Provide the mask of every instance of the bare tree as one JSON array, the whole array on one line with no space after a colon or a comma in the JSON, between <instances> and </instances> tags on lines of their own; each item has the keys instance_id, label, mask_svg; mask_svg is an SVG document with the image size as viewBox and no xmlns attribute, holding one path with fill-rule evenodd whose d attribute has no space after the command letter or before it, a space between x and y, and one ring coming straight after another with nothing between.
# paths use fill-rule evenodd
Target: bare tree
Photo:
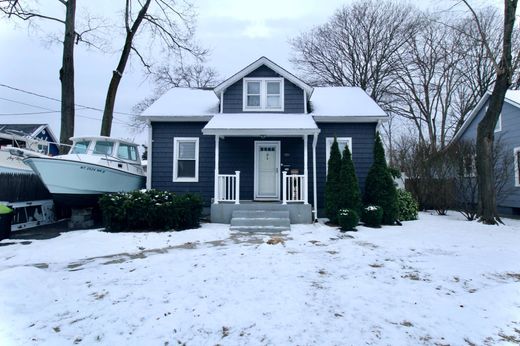
<instances>
[{"instance_id":1,"label":"bare tree","mask_svg":"<svg viewBox=\"0 0 520 346\"><path fill-rule=\"evenodd\" d=\"M501 112L506 93L512 83L513 71L512 42L517 4L518 0L504 0L504 16L502 36L502 48L500 53L500 57L493 51L480 19L467 0L463 0L473 17L482 42L485 46L488 57L492 62L494 66L496 77L492 92L489 101L489 105L483 118L478 125L477 130L477 159L476 163L479 194L479 207L480 221L486 224L496 224L501 221L497 213L496 202L496 194L492 160L493 154L494 130Z\"/></svg>"},{"instance_id":2,"label":"bare tree","mask_svg":"<svg viewBox=\"0 0 520 346\"><path fill-rule=\"evenodd\" d=\"M41 12L37 9L26 7L26 3L22 4L19 0L0 0L0 11L10 17L15 17L24 20L33 20L38 19L60 23L64 26L63 50L62 59L62 66L59 72L59 78L61 82L61 122L60 143L70 143L69 138L73 136L74 132L75 105L74 84L74 43L82 39L82 35L76 32L75 26L76 8L76 0L57 0L66 7L65 18L60 18Z\"/></svg>"},{"instance_id":3,"label":"bare tree","mask_svg":"<svg viewBox=\"0 0 520 346\"><path fill-rule=\"evenodd\" d=\"M360 0L344 7L337 11L327 23L300 35L290 42L294 53L292 61L310 83L320 85L343 86L357 86L362 88L377 102L388 110L391 104L388 98L395 79L397 58L408 37L413 36L418 29L417 20L415 14L417 10L409 5L388 1Z\"/></svg>"},{"instance_id":4,"label":"bare tree","mask_svg":"<svg viewBox=\"0 0 520 346\"><path fill-rule=\"evenodd\" d=\"M214 69L201 64L174 67L166 63L153 72L154 82L156 86L152 95L145 98L135 105L131 110L137 115L132 119L133 126L136 130L140 130L146 125L139 115L149 107L165 93L169 90L175 87L182 87L203 89L213 87L219 83L218 72Z\"/></svg>"},{"instance_id":5,"label":"bare tree","mask_svg":"<svg viewBox=\"0 0 520 346\"><path fill-rule=\"evenodd\" d=\"M170 55L182 56L182 52L187 52L196 58L200 59L207 53L194 44L193 40L194 28L194 13L192 5L187 2L180 4L173 0L145 0L137 2L138 11L134 20L132 16L134 9L130 0L126 0L124 15L125 31L126 35L119 62L113 73L107 92L100 135L110 136L115 102L118 88L132 51L150 73L152 65L150 60L155 48L156 43ZM135 39L138 32L147 32L147 48L140 48ZM146 57L143 51L148 51L150 56Z\"/></svg>"}]
</instances>

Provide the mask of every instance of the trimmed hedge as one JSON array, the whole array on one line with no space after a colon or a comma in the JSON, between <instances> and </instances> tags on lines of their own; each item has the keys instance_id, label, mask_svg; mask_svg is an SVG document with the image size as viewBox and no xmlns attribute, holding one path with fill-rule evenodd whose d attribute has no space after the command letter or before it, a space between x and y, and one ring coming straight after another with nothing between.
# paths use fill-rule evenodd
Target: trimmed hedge
<instances>
[{"instance_id":1,"label":"trimmed hedge","mask_svg":"<svg viewBox=\"0 0 520 346\"><path fill-rule=\"evenodd\" d=\"M342 159L338 143L335 136L330 151L330 157L327 163L328 167L325 189L325 213L327 217L334 224L338 223L338 218L337 220L338 213L342 206L343 197L342 192L340 175L342 164Z\"/></svg>"},{"instance_id":2,"label":"trimmed hedge","mask_svg":"<svg viewBox=\"0 0 520 346\"><path fill-rule=\"evenodd\" d=\"M363 209L361 218L365 226L378 228L381 227L382 220L383 216L383 209L380 207L371 205L364 208Z\"/></svg>"},{"instance_id":3,"label":"trimmed hedge","mask_svg":"<svg viewBox=\"0 0 520 346\"><path fill-rule=\"evenodd\" d=\"M351 209L341 209L338 213L338 221L340 226L343 231L347 231L354 230L357 225L358 225L359 221L359 217L357 213L353 210Z\"/></svg>"},{"instance_id":4,"label":"trimmed hedge","mask_svg":"<svg viewBox=\"0 0 520 346\"><path fill-rule=\"evenodd\" d=\"M417 220L418 214L418 203L413 197L411 193L403 189L397 189L398 203L398 211L399 209L398 216L399 220L404 221Z\"/></svg>"},{"instance_id":5,"label":"trimmed hedge","mask_svg":"<svg viewBox=\"0 0 520 346\"><path fill-rule=\"evenodd\" d=\"M104 225L107 230L115 232L139 230L169 230L173 229L178 231L186 229L198 228L200 224L199 222L202 212L202 200L198 195L190 194L177 195L169 192L154 190L143 190L124 193L120 193L106 194L100 198L99 203L103 218Z\"/></svg>"}]
</instances>

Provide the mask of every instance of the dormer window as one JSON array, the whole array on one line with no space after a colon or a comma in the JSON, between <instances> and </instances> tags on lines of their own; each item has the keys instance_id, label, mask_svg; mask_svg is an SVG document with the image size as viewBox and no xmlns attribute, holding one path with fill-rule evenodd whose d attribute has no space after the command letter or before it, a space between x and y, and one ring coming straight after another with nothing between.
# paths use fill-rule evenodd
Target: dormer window
<instances>
[{"instance_id":1,"label":"dormer window","mask_svg":"<svg viewBox=\"0 0 520 346\"><path fill-rule=\"evenodd\" d=\"M283 111L283 78L244 78L244 84L243 111Z\"/></svg>"}]
</instances>

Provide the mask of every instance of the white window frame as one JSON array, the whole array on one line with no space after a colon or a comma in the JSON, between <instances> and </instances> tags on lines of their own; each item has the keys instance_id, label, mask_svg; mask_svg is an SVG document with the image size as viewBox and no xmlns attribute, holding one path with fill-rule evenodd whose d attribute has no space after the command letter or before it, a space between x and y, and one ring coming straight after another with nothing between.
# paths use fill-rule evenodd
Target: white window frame
<instances>
[{"instance_id":1,"label":"white window frame","mask_svg":"<svg viewBox=\"0 0 520 346\"><path fill-rule=\"evenodd\" d=\"M495 133L503 131L502 130L502 114L500 114L498 118L497 123L494 130Z\"/></svg>"},{"instance_id":2,"label":"white window frame","mask_svg":"<svg viewBox=\"0 0 520 346\"><path fill-rule=\"evenodd\" d=\"M515 183L515 187L520 187L520 179L519 175L520 173L518 169L518 154L520 151L520 147L515 147L514 150L514 169Z\"/></svg>"},{"instance_id":3,"label":"white window frame","mask_svg":"<svg viewBox=\"0 0 520 346\"><path fill-rule=\"evenodd\" d=\"M173 182L198 182L199 178L199 137L174 137L173 140ZM178 156L179 142L186 142L188 141L195 142L195 177L178 177Z\"/></svg>"},{"instance_id":4,"label":"white window frame","mask_svg":"<svg viewBox=\"0 0 520 346\"><path fill-rule=\"evenodd\" d=\"M258 111L263 112L284 111L284 78L280 77L275 78L243 78L243 112ZM276 108L267 108L267 82L280 82L280 107ZM260 82L260 106L247 106L247 82Z\"/></svg>"},{"instance_id":5,"label":"white window frame","mask_svg":"<svg viewBox=\"0 0 520 346\"><path fill-rule=\"evenodd\" d=\"M334 140L334 137L326 137L326 159L325 163L326 167L326 173L328 176L328 163L330 156L330 150ZM336 138L338 142L342 141L346 141L352 156L352 137L338 137ZM342 153L340 150L340 154L342 155Z\"/></svg>"}]
</instances>

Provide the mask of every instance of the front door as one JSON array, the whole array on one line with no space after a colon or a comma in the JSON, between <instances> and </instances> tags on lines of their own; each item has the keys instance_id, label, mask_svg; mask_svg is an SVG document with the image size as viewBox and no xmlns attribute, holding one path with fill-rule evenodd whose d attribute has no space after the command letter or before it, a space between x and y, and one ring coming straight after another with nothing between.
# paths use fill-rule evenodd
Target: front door
<instances>
[{"instance_id":1,"label":"front door","mask_svg":"<svg viewBox=\"0 0 520 346\"><path fill-rule=\"evenodd\" d=\"M254 185L255 199L262 200L280 200L280 190L279 186L280 182L280 141L255 141L255 152Z\"/></svg>"}]
</instances>

